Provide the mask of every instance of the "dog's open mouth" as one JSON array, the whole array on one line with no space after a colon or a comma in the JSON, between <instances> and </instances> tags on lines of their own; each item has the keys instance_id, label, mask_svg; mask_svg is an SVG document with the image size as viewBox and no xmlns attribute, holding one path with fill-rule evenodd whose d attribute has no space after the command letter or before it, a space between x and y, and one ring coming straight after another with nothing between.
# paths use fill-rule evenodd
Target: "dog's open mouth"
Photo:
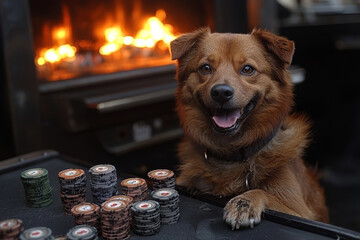
<instances>
[{"instance_id":1,"label":"dog's open mouth","mask_svg":"<svg viewBox=\"0 0 360 240\"><path fill-rule=\"evenodd\" d=\"M258 102L259 96L260 95L256 94L254 96L244 108L224 109L225 108L214 109L212 112L212 120L215 132L223 134L230 134L235 132L238 130L242 123L252 111L255 107L257 102Z\"/></svg>"}]
</instances>

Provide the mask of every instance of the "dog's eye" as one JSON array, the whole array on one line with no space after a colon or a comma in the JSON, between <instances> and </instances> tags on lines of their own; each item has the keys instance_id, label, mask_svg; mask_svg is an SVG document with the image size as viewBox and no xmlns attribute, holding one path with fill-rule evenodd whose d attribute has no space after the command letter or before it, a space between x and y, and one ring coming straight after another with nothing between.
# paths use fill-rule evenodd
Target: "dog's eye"
<instances>
[{"instance_id":1,"label":"dog's eye","mask_svg":"<svg viewBox=\"0 0 360 240\"><path fill-rule=\"evenodd\" d=\"M252 66L248 65L246 65L241 69L240 73L244 75L250 76L250 75L254 74L255 70Z\"/></svg>"},{"instance_id":2,"label":"dog's eye","mask_svg":"<svg viewBox=\"0 0 360 240\"><path fill-rule=\"evenodd\" d=\"M212 69L210 65L209 64L206 64L202 65L199 69L199 71L203 74L210 74L212 73Z\"/></svg>"}]
</instances>

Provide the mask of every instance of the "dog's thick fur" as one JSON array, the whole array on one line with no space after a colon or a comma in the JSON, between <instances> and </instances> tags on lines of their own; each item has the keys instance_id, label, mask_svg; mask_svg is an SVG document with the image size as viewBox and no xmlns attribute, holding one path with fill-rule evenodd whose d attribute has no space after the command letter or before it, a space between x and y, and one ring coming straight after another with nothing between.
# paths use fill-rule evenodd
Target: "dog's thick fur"
<instances>
[{"instance_id":1,"label":"dog's thick fur","mask_svg":"<svg viewBox=\"0 0 360 240\"><path fill-rule=\"evenodd\" d=\"M250 34L230 34L210 33L209 29L203 28L191 33L184 34L171 42L172 59L178 61L177 74L178 86L176 94L177 110L185 136L179 146L180 174L177 178L177 184L196 192L208 193L217 196L232 197L224 209L224 218L233 228L250 227L260 222L262 212L267 208L310 219L327 222L328 215L323 192L317 181L316 173L306 168L302 158L304 150L308 144L309 125L306 117L299 114L292 114L293 99L292 86L287 68L291 63L294 51L294 43L284 38L263 30L255 30ZM215 85L230 86L234 95L217 103L211 91ZM235 160L237 152L247 148L256 151L240 160ZM215 115L223 115L220 120L215 119ZM210 155L205 160L204 151Z\"/></svg>"}]
</instances>

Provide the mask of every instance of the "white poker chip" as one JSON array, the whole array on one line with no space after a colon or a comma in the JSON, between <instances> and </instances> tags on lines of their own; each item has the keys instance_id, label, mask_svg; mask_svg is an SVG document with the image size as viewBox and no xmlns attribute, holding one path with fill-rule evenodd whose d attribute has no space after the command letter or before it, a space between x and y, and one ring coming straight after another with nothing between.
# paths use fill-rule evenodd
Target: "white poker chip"
<instances>
[{"instance_id":1,"label":"white poker chip","mask_svg":"<svg viewBox=\"0 0 360 240\"><path fill-rule=\"evenodd\" d=\"M66 236L67 236L67 239L74 240L82 239L85 240L90 240L97 239L97 231L95 227L88 225L78 225L69 230Z\"/></svg>"},{"instance_id":2,"label":"white poker chip","mask_svg":"<svg viewBox=\"0 0 360 240\"><path fill-rule=\"evenodd\" d=\"M29 240L36 239L34 240L46 239L50 239L51 235L52 237L52 232L50 228L44 227L35 227L33 228L27 229L21 233L20 238L22 240Z\"/></svg>"}]
</instances>

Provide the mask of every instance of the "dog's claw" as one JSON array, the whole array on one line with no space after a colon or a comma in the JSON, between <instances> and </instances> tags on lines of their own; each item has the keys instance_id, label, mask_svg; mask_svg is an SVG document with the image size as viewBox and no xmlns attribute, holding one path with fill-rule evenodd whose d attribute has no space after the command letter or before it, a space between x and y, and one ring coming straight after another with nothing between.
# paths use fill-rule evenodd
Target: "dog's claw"
<instances>
[{"instance_id":1,"label":"dog's claw","mask_svg":"<svg viewBox=\"0 0 360 240\"><path fill-rule=\"evenodd\" d=\"M251 218L249 222L250 225L248 226L251 228L255 227L254 226L255 219L253 218Z\"/></svg>"}]
</instances>

